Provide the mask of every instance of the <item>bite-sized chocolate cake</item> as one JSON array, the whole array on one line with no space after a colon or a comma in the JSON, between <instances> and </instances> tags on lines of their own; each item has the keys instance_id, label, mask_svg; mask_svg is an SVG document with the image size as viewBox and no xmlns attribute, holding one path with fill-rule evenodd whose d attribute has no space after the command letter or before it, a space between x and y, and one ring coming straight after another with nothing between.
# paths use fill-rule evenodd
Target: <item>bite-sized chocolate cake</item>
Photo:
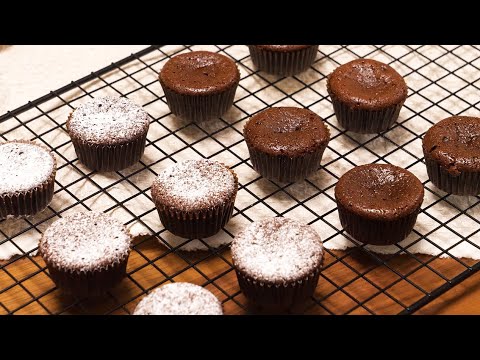
<instances>
[{"instance_id":1,"label":"bite-sized chocolate cake","mask_svg":"<svg viewBox=\"0 0 480 360\"><path fill-rule=\"evenodd\" d=\"M319 236L310 226L288 218L276 217L254 222L241 232L235 236L231 246L232 258L240 287L246 297L255 305L268 310L277 310L282 311L291 309L299 305L313 294L318 282L320 270L323 263L324 253L323 245Z\"/></svg>"},{"instance_id":2,"label":"bite-sized chocolate cake","mask_svg":"<svg viewBox=\"0 0 480 360\"><path fill-rule=\"evenodd\" d=\"M423 185L417 177L405 169L390 164L369 164L355 167L343 175L339 180L335 188L335 194L341 226L355 239L363 243L378 245L387 245L396 243L406 238L414 226L424 198L424 192Z\"/></svg>"},{"instance_id":3,"label":"bite-sized chocolate cake","mask_svg":"<svg viewBox=\"0 0 480 360\"><path fill-rule=\"evenodd\" d=\"M259 70L276 75L283 76L290 76L301 73L309 68L315 60L318 50L318 45L248 45L251 57L253 63Z\"/></svg>"},{"instance_id":4,"label":"bite-sized chocolate cake","mask_svg":"<svg viewBox=\"0 0 480 360\"><path fill-rule=\"evenodd\" d=\"M331 99L338 122L347 130L359 133L378 133L387 130L398 118L401 109L407 97L408 89L403 77L390 66L381 62L370 59L357 59L340 66L328 76L327 89Z\"/></svg>"},{"instance_id":5,"label":"bite-sized chocolate cake","mask_svg":"<svg viewBox=\"0 0 480 360\"><path fill-rule=\"evenodd\" d=\"M480 118L476 117L462 116L453 116L439 122L428 130L423 139L423 149L428 175L431 182L440 189L446 192L458 195L476 195L480 193Z\"/></svg>"},{"instance_id":6,"label":"bite-sized chocolate cake","mask_svg":"<svg viewBox=\"0 0 480 360\"><path fill-rule=\"evenodd\" d=\"M201 121L222 116L232 106L236 90L240 80L240 73L234 61L224 55L207 51L194 51L172 57L163 67L159 75L159 80L165 94L169 108L173 114L190 121Z\"/></svg>"},{"instance_id":7,"label":"bite-sized chocolate cake","mask_svg":"<svg viewBox=\"0 0 480 360\"><path fill-rule=\"evenodd\" d=\"M209 291L200 286L189 283L170 283L157 288L141 300L134 311L133 315L223 315L222 305L218 299Z\"/></svg>"},{"instance_id":8,"label":"bite-sized chocolate cake","mask_svg":"<svg viewBox=\"0 0 480 360\"><path fill-rule=\"evenodd\" d=\"M72 112L66 124L67 128L79 160L90 169L101 171L118 171L137 163L140 159L144 152L147 134L149 127L149 116L142 108L126 98L107 97L93 98L82 104Z\"/></svg>"},{"instance_id":9,"label":"bite-sized chocolate cake","mask_svg":"<svg viewBox=\"0 0 480 360\"><path fill-rule=\"evenodd\" d=\"M238 180L236 174L226 166L216 161L203 159L201 160L188 160L174 165L161 172L155 180L152 186L151 193L162 223L165 228L174 234L186 238L204 238L215 235L231 219L238 187Z\"/></svg>"},{"instance_id":10,"label":"bite-sized chocolate cake","mask_svg":"<svg viewBox=\"0 0 480 360\"><path fill-rule=\"evenodd\" d=\"M127 263L130 251L131 237L127 229L121 222L109 215L102 213L90 211L70 214L54 222L44 233L39 245L39 252L46 264L52 279L58 287L67 293L79 296L95 296L100 295L121 281L125 277Z\"/></svg>"},{"instance_id":11,"label":"bite-sized chocolate cake","mask_svg":"<svg viewBox=\"0 0 480 360\"><path fill-rule=\"evenodd\" d=\"M254 169L267 179L283 182L293 182L307 177L318 170L324 152L330 139L329 130L321 118L313 112L307 109L292 107L274 107L263 111L253 116L244 127L244 135Z\"/></svg>"},{"instance_id":12,"label":"bite-sized chocolate cake","mask_svg":"<svg viewBox=\"0 0 480 360\"><path fill-rule=\"evenodd\" d=\"M1 219L11 216L15 217L33 215L41 211L46 208L53 198L56 169L56 160L53 154L45 147L30 141L23 141L19 140L0 143L0 217Z\"/></svg>"}]
</instances>

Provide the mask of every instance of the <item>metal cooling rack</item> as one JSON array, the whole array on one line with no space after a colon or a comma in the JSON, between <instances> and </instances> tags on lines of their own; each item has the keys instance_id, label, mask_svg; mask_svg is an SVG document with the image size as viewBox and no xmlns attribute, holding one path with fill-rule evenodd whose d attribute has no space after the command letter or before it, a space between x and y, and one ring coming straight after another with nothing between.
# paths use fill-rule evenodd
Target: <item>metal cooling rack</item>
<instances>
[{"instance_id":1,"label":"metal cooling rack","mask_svg":"<svg viewBox=\"0 0 480 360\"><path fill-rule=\"evenodd\" d=\"M476 249L480 249L472 240L479 233L480 225L474 211L480 208L478 197L472 197L465 203L436 189L427 179L421 151L421 137L433 123L449 115L478 110L480 83L480 48L473 46L403 46L321 46L316 62L308 71L291 78L279 78L255 71L245 46L152 46L67 85L0 117L2 140L31 139L47 145L55 154L59 164L54 201L44 212L28 219L0 221L0 246L8 246L20 255L0 263L0 314L83 314L87 313L130 314L144 294L163 283L171 281L189 281L206 287L219 297L227 314L247 313L246 300L240 292L232 266L228 244L214 249L201 239L208 251L190 253L179 250L189 239L170 247L171 235L162 228L150 196L150 185L157 172L175 162L189 158L211 158L229 164L239 176L240 187L233 218L219 237L227 240L249 222L267 216L284 215L301 219L315 227L326 243L346 236L339 224L333 194L335 183L344 172L355 165L370 162L392 163L409 169L423 180L426 191L426 200L408 247L398 245L394 255L378 255L361 244L343 251L328 250L324 269L314 296L306 305L305 314L406 314L415 312L480 269L480 262L456 257L451 252L457 246L467 243ZM47 226L68 212L86 209L100 210L112 213L126 224L146 234L135 240L127 271L128 277L101 299L79 299L63 295L51 281L41 258L36 256L36 243ZM261 178L251 167L241 130L249 117L265 108L273 106L306 106L326 119L333 137L317 174L298 184L276 184ZM92 172L78 161L66 131L65 122L73 108L89 98L109 94L125 96L144 106L152 118L145 154L140 163L126 170L106 175ZM357 135L346 132L338 125L325 89L326 75L339 65L357 57L371 57L390 64L404 76L409 86L409 97L395 126L380 135ZM170 114L156 76L164 63L174 54L198 49L217 51L236 60L242 74L234 106L224 117L201 124L185 123ZM437 257L414 254L411 248L423 239L441 252ZM459 240L445 249L434 241L437 231L448 231ZM453 211L446 216L437 207L447 207ZM466 232L458 223L471 224ZM428 221L430 227L417 226Z\"/></svg>"}]
</instances>

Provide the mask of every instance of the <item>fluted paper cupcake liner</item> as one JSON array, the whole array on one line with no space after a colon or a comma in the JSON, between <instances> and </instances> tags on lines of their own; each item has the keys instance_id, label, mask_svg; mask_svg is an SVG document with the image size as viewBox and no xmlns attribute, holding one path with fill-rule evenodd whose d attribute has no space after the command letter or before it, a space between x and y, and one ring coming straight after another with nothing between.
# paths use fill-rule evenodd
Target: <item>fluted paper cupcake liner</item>
<instances>
[{"instance_id":1,"label":"fluted paper cupcake liner","mask_svg":"<svg viewBox=\"0 0 480 360\"><path fill-rule=\"evenodd\" d=\"M279 51L271 51L263 49L260 49L256 46L249 46L250 53L253 64L260 70L272 74L283 76L291 76L302 72L308 69L313 63L316 57L318 50L318 45L314 45L301 50L283 52Z\"/></svg>"},{"instance_id":2,"label":"fluted paper cupcake liner","mask_svg":"<svg viewBox=\"0 0 480 360\"><path fill-rule=\"evenodd\" d=\"M31 190L9 194L0 195L0 218L3 219L9 216L17 217L34 215L42 211L49 205L53 198L54 193L54 189L56 169L56 164L55 169L48 179L42 184Z\"/></svg>"},{"instance_id":3,"label":"fluted paper cupcake liner","mask_svg":"<svg viewBox=\"0 0 480 360\"><path fill-rule=\"evenodd\" d=\"M180 237L193 239L210 237L218 233L228 222L232 216L236 196L227 204L220 205L207 210L189 212L170 209L160 204L156 204L160 219L164 227L172 233Z\"/></svg>"},{"instance_id":4,"label":"fluted paper cupcake liner","mask_svg":"<svg viewBox=\"0 0 480 360\"><path fill-rule=\"evenodd\" d=\"M319 169L322 157L326 147L326 145L311 153L307 153L293 158L282 155L270 155L255 149L255 148L247 143L253 168L260 174L267 179L282 182L293 182L302 180L311 175Z\"/></svg>"},{"instance_id":5,"label":"fluted paper cupcake liner","mask_svg":"<svg viewBox=\"0 0 480 360\"><path fill-rule=\"evenodd\" d=\"M161 82L161 84L165 94L168 106L173 114L184 119L195 122L201 122L216 117L220 117L232 107L236 90L238 85L237 83L230 88L223 91L212 94L204 95L189 95L181 94L171 90Z\"/></svg>"},{"instance_id":6,"label":"fluted paper cupcake liner","mask_svg":"<svg viewBox=\"0 0 480 360\"><path fill-rule=\"evenodd\" d=\"M380 110L368 110L353 108L347 105L338 99L333 95L329 91L335 114L340 125L347 130L350 131L363 134L375 134L388 130L397 120L403 103Z\"/></svg>"},{"instance_id":7,"label":"fluted paper cupcake liner","mask_svg":"<svg viewBox=\"0 0 480 360\"><path fill-rule=\"evenodd\" d=\"M96 170L101 172L118 171L126 168L138 162L141 158L144 152L145 148L147 134L144 135L130 142L124 144L103 146L89 143L72 137L72 142L79 160L86 166L92 170Z\"/></svg>"},{"instance_id":8,"label":"fluted paper cupcake liner","mask_svg":"<svg viewBox=\"0 0 480 360\"><path fill-rule=\"evenodd\" d=\"M311 274L298 281L282 284L265 283L253 279L237 269L236 270L237 277L240 288L246 297L254 306L263 310L272 311L286 311L298 308L302 304L313 295L319 281L320 267Z\"/></svg>"},{"instance_id":9,"label":"fluted paper cupcake liner","mask_svg":"<svg viewBox=\"0 0 480 360\"><path fill-rule=\"evenodd\" d=\"M389 245L397 243L405 239L413 229L420 209L420 207L412 213L395 220L368 219L360 216L350 211L337 201L338 212L341 224L345 231L351 235L356 240L365 244L380 245Z\"/></svg>"},{"instance_id":10,"label":"fluted paper cupcake liner","mask_svg":"<svg viewBox=\"0 0 480 360\"><path fill-rule=\"evenodd\" d=\"M437 187L445 192L457 195L476 195L480 193L480 172L460 172L460 174L456 176L451 174L441 166L436 161L425 156L425 159L427 171L430 181Z\"/></svg>"},{"instance_id":11,"label":"fluted paper cupcake liner","mask_svg":"<svg viewBox=\"0 0 480 360\"><path fill-rule=\"evenodd\" d=\"M82 272L73 272L68 269L64 269L52 263L47 258L45 261L51 277L55 284L65 293L80 297L87 297L100 296L119 283L126 275L126 270L129 254L127 254L124 259L119 260L118 262L106 268L100 268L94 271Z\"/></svg>"}]
</instances>

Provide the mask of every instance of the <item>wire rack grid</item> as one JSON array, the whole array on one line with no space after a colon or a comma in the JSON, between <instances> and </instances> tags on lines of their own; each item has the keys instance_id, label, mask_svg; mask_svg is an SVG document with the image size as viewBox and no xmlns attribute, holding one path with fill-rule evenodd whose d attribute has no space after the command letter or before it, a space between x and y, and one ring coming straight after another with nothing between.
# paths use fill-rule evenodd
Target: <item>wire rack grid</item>
<instances>
[{"instance_id":1,"label":"wire rack grid","mask_svg":"<svg viewBox=\"0 0 480 360\"><path fill-rule=\"evenodd\" d=\"M155 287L170 281L187 281L201 285L212 291L222 302L226 314L248 313L247 302L239 289L232 266L228 243L239 230L252 221L268 216L289 216L311 224L320 234L326 245L342 239L355 245L342 251L327 250L325 265L316 292L305 306L306 314L412 314L480 269L480 262L456 256L454 250L459 246L480 250L475 241L479 238L480 223L477 219L480 208L478 197L461 198L443 193L428 181L421 151L421 139L426 130L437 121L452 114L477 112L480 75L480 48L472 46L321 46L315 63L308 71L290 78L280 78L256 71L245 46L223 46L152 46L67 85L0 117L2 140L30 139L48 146L57 157L58 167L54 200L44 212L30 218L0 221L0 247L18 255L0 262L0 314L130 314L143 296ZM98 210L113 214L139 235L135 239L125 278L121 284L99 299L82 299L66 296L52 283L41 257L35 256L40 235L52 222L71 211ZM393 254L380 255L349 237L340 227L333 194L334 186L341 175L353 166L370 162L391 163L409 169L423 181L426 191L425 201L414 231L407 242L396 245ZM220 234L210 239L185 240L176 238L162 227L150 196L150 186L157 173L173 163L190 158L209 158L225 162L238 174L240 186L232 220ZM328 124L332 137L318 172L304 181L293 184L278 184L262 178L252 169L241 131L249 117L270 106L296 106L307 107L320 115ZM126 96L144 107L152 118L145 153L140 163L120 172L101 174L91 171L78 161L65 128L66 117L76 106L89 98L104 95ZM388 63L404 76L409 86L409 96L398 121L390 130L378 135L358 135L344 131L337 123L325 86L326 76L338 65L359 57L369 57ZM184 122L170 113L157 77L164 63L173 55L200 49L219 52L236 60L242 75L233 108L222 118L196 124ZM435 250L436 256L414 254L414 248L422 240ZM435 239L439 232L446 232L457 240L445 247ZM195 241L204 246L206 251L185 252L181 248Z\"/></svg>"}]
</instances>

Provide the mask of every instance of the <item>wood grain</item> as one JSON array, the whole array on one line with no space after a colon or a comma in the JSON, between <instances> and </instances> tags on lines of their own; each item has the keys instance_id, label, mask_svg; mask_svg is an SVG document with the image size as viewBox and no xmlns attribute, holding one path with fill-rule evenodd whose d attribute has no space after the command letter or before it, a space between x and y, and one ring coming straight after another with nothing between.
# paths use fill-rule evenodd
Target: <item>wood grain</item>
<instances>
[{"instance_id":1,"label":"wood grain","mask_svg":"<svg viewBox=\"0 0 480 360\"><path fill-rule=\"evenodd\" d=\"M205 286L223 302L225 314L245 314L248 303L239 290L235 274L231 267L230 251L226 249L218 254L205 252L187 253L169 253L155 238L137 239L135 248L132 252L127 269L129 276L108 295L95 299L78 300L62 294L49 278L41 257L21 258L6 266L0 272L0 314L11 312L18 314L101 314L105 313L130 314L142 297L145 290L155 287L171 278L175 281L186 281ZM416 255L417 260L407 254L390 258L383 256L389 266L379 266L371 256L357 249L348 252L334 251L327 255L324 269L315 293L315 301L310 301L302 311L308 314L370 314L396 314L423 297L422 289L428 293L446 282L435 271L450 280L466 268L454 259L435 259L428 264L430 269L420 264L433 259L428 256ZM480 274L476 274L420 310L416 314L480 314L480 306L476 300L480 294ZM474 264L473 260L461 259L468 265ZM401 278L408 273L406 279Z\"/></svg>"}]
</instances>

